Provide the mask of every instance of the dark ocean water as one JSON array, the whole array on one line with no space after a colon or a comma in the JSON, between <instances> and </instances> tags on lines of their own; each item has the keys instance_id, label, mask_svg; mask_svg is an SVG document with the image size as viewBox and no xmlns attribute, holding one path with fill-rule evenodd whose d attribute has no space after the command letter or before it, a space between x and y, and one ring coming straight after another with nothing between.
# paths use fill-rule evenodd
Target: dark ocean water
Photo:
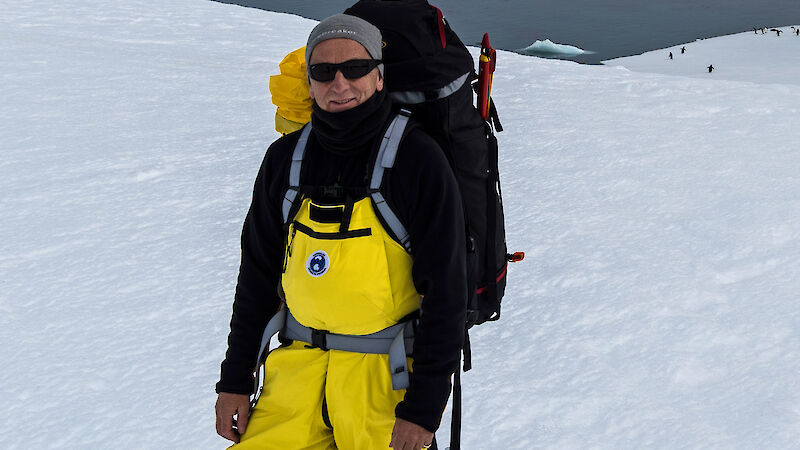
<instances>
[{"instance_id":1,"label":"dark ocean water","mask_svg":"<svg viewBox=\"0 0 800 450\"><path fill-rule=\"evenodd\" d=\"M536 40L549 39L556 43L572 45L593 52L568 59L584 63L598 63L602 60L642 53L704 38L751 30L755 27L800 25L800 0L539 0L535 1L515 0L482 1L470 0L435 0L431 2L442 9L451 26L466 44L478 44L484 32L489 32L493 46L498 49L515 50L525 48ZM266 10L291 13L318 20L344 10L356 0L216 0Z\"/></svg>"}]
</instances>

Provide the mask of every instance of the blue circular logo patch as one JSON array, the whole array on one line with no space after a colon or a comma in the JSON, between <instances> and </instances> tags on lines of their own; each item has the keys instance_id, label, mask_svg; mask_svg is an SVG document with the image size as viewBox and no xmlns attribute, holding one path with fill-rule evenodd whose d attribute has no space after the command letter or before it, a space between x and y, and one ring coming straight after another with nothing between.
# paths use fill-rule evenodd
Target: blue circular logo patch
<instances>
[{"instance_id":1,"label":"blue circular logo patch","mask_svg":"<svg viewBox=\"0 0 800 450\"><path fill-rule=\"evenodd\" d=\"M313 277L320 277L326 273L330 265L330 259L326 252L319 250L310 255L306 263L307 273Z\"/></svg>"}]
</instances>

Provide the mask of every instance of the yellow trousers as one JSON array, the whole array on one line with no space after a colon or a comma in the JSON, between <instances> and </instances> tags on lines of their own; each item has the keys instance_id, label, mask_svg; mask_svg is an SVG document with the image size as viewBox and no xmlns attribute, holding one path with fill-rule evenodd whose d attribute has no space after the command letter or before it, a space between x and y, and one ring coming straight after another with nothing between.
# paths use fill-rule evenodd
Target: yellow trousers
<instances>
[{"instance_id":1,"label":"yellow trousers","mask_svg":"<svg viewBox=\"0 0 800 450\"><path fill-rule=\"evenodd\" d=\"M394 408L404 395L405 390L392 390L388 356L306 348L304 343L296 342L288 346L278 348L269 354L266 363L264 390L250 417L250 421L240 443L231 447L236 450L257 449L316 450L340 449L345 450L367 450L388 448L394 423Z\"/></svg>"}]
</instances>

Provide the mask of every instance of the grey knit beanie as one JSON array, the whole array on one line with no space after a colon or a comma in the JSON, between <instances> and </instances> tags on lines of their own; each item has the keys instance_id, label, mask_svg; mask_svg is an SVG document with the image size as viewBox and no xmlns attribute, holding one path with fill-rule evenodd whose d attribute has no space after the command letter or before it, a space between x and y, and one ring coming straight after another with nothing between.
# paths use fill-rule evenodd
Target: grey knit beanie
<instances>
[{"instance_id":1,"label":"grey knit beanie","mask_svg":"<svg viewBox=\"0 0 800 450\"><path fill-rule=\"evenodd\" d=\"M316 45L326 40L338 38L344 38L353 40L361 44L373 59L382 59L382 37L378 28L363 19L353 16L345 14L336 14L321 21L311 32L308 39L305 52L305 58L306 66L309 66L310 57ZM382 77L385 65L381 64L377 66Z\"/></svg>"}]
</instances>

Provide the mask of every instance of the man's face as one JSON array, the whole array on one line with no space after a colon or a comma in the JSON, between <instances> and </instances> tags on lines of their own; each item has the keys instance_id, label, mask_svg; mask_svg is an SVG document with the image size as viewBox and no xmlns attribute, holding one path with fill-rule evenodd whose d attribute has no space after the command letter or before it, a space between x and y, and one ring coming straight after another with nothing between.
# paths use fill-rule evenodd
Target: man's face
<instances>
[{"instance_id":1,"label":"man's face","mask_svg":"<svg viewBox=\"0 0 800 450\"><path fill-rule=\"evenodd\" d=\"M341 71L337 72L333 80L328 82L320 82L310 78L310 95L322 110L333 113L351 109L369 99L375 92L383 90L383 81L376 67L363 77L351 80L344 77ZM324 41L316 45L309 60L309 64L328 63L339 63L355 59L371 59L365 48L357 42L349 39L338 38Z\"/></svg>"}]
</instances>

